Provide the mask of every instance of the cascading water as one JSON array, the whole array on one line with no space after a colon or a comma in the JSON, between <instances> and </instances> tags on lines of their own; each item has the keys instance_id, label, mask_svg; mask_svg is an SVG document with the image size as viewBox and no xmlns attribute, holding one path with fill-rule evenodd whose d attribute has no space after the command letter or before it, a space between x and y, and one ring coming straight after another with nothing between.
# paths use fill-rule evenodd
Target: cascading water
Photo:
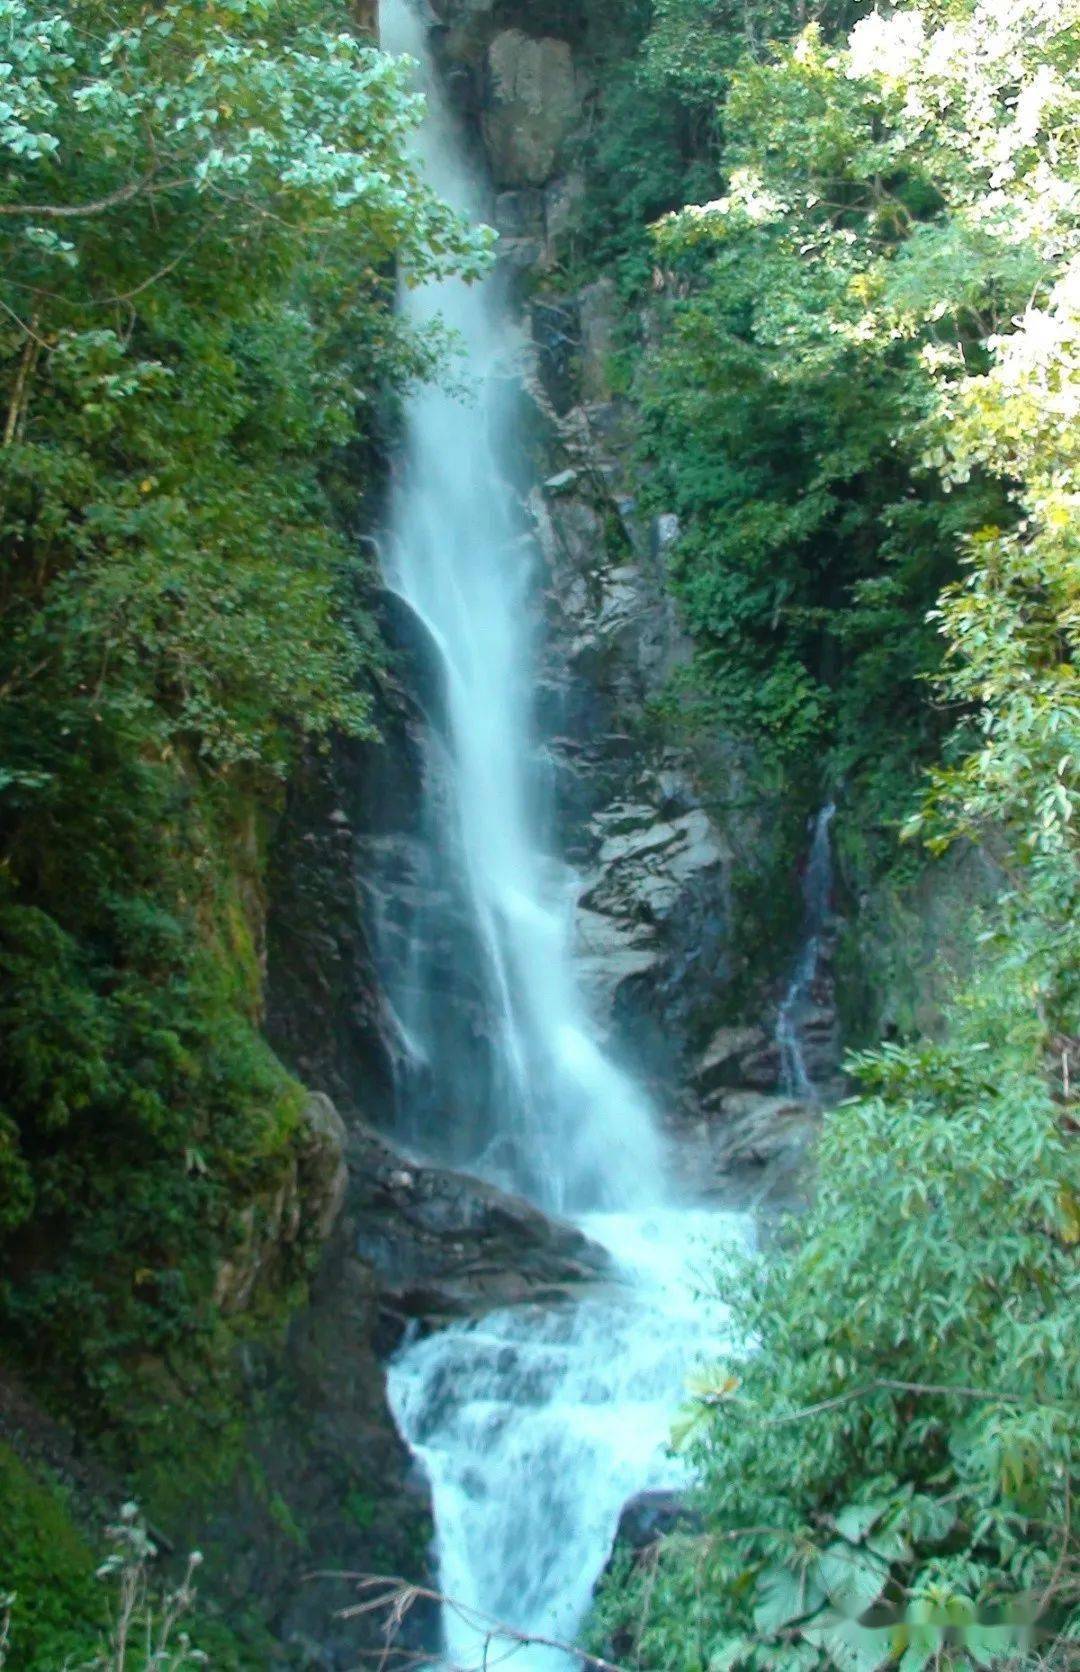
<instances>
[{"instance_id":1,"label":"cascading water","mask_svg":"<svg viewBox=\"0 0 1080 1672\"><path fill-rule=\"evenodd\" d=\"M811 846L803 881L804 916L801 946L788 988L778 1013L775 1036L780 1055L782 1084L786 1093L813 1102L818 1102L818 1093L806 1064L801 1029L804 1009L811 995L821 960L822 938L829 909L832 886L832 860L829 828L835 813L835 804L830 802L821 808L815 817Z\"/></svg>"},{"instance_id":2,"label":"cascading water","mask_svg":"<svg viewBox=\"0 0 1080 1672\"><path fill-rule=\"evenodd\" d=\"M541 845L536 741L530 700L532 551L499 466L506 453L514 339L494 280L474 286L450 280L411 291L403 304L418 323L442 316L464 345L470 404L428 387L410 402L406 448L393 499L386 577L441 660L439 724L431 728L427 811L445 873L439 889L420 890L399 939L395 1007L416 1073L399 1088L410 1141L528 1195L548 1211L570 1214L613 1254L621 1280L570 1305L527 1306L455 1327L405 1347L391 1368L388 1391L401 1431L425 1465L433 1491L441 1586L456 1602L532 1635L571 1640L611 1548L621 1508L634 1493L679 1479L664 1445L689 1365L721 1341L721 1320L693 1302L694 1268L708 1265L710 1245L740 1222L666 1206L662 1153L645 1098L599 1049L573 975L572 918L577 882ZM474 217L482 209L461 139L429 66L424 25L409 0L382 0L382 44L419 60L430 107L419 145L429 178L441 194ZM474 990L489 1038L485 1074L458 1070L476 1043L454 1035L446 988L456 977ZM445 1652L451 1666L480 1666L484 1637L448 1607L444 1620ZM468 925L448 957L446 896ZM532 1670L563 1661L535 1645L514 1657Z\"/></svg>"},{"instance_id":3,"label":"cascading water","mask_svg":"<svg viewBox=\"0 0 1080 1672\"><path fill-rule=\"evenodd\" d=\"M587 1295L568 1307L520 1307L430 1336L402 1353L390 1372L391 1399L400 1428L425 1467L433 1490L441 1587L452 1604L443 1611L446 1664L457 1672L499 1662L507 1656L507 1641L497 1636L489 1660L483 1621L500 1622L527 1636L572 1642L613 1545L622 1509L638 1492L684 1485L684 1467L666 1448L689 1368L724 1346L722 1308L704 1304L697 1292L729 1242L736 1246L745 1236L740 1218L682 1208L640 1213L585 1215L578 1223L616 1257L623 1282L619 1288ZM554 1672L571 1664L563 1654L532 1646L512 1655L521 1672Z\"/></svg>"},{"instance_id":4,"label":"cascading water","mask_svg":"<svg viewBox=\"0 0 1080 1672\"><path fill-rule=\"evenodd\" d=\"M478 945L482 1008L493 1024L494 1069L485 1095L491 1112L481 1137L496 1163L486 1170L483 1152L454 1158L488 1171L559 1213L647 1200L654 1196L661 1158L645 1101L595 1046L574 984L571 949L576 878L541 850L536 838L537 754L531 714L529 673L535 662L529 626L532 556L513 493L500 474L499 439L512 421L508 392L516 344L494 280L471 286L452 279L411 290L403 305L418 323L442 317L465 346L465 372L474 392L470 405L431 385L416 396L409 409L407 450L394 495L388 580L421 622L442 658L450 769L446 777L451 805L438 811L454 827L444 833L459 857L469 914ZM481 205L455 124L428 66L428 117L420 140L426 174L444 198L477 219ZM429 1061L438 1056L439 1022L431 1001L440 984L422 969L413 971L401 1018ZM383 44L428 64L423 23L406 0L387 0L382 11ZM437 946L438 930L416 923L413 944Z\"/></svg>"}]
</instances>

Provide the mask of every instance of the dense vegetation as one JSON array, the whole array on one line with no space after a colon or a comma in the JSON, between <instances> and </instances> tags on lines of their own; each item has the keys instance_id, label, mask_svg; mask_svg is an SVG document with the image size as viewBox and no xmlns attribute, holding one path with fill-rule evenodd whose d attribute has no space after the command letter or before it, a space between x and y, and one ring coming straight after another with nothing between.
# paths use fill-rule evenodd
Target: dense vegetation
<instances>
[{"instance_id":1,"label":"dense vegetation","mask_svg":"<svg viewBox=\"0 0 1080 1672\"><path fill-rule=\"evenodd\" d=\"M418 110L403 68L357 36L345 0L238 0L160 5L4 0L0 7L0 231L5 256L0 284L0 799L0 1318L7 1347L89 1425L155 1423L175 1443L171 1397L212 1383L222 1344L214 1276L291 1164L303 1096L260 1039L259 900L263 819L301 740L368 725L363 678L376 653L354 541L381 401L429 363L435 346L403 337L388 306L396 260L418 274L484 261L483 237L462 227L416 177L406 146Z\"/></svg>"},{"instance_id":2,"label":"dense vegetation","mask_svg":"<svg viewBox=\"0 0 1080 1672\"><path fill-rule=\"evenodd\" d=\"M895 812L912 793L912 769L932 757L946 729L921 686L940 659L938 637L925 619L943 584L955 574L958 536L1010 514L1002 486L984 470L946 486L924 460L934 396L920 357L927 342L948 340L976 366L984 343L1029 295L1039 264L1020 247L984 275L971 262L967 295L947 296L938 321L918 320L924 277L937 305L940 274L920 274L921 229L940 223L945 206L931 169L901 167L876 151L875 114L851 93L830 99L810 72L799 85L777 86L759 41L791 24L796 8L766 7L741 15L684 0L660 7L636 66L622 70L595 160L604 181L593 201L625 292L666 295L664 337L648 351L628 342L628 388L640 417L640 450L652 505L679 513L683 528L671 581L698 649L688 700L699 724L741 734L794 782L824 775L852 799ZM888 270L902 326L869 342L861 335L872 288ZM726 204L665 218L645 248L641 217L714 192L725 179L732 187ZM821 27L835 28L845 9L833 6ZM935 258L944 268L955 253L939 245Z\"/></svg>"},{"instance_id":3,"label":"dense vegetation","mask_svg":"<svg viewBox=\"0 0 1080 1672\"><path fill-rule=\"evenodd\" d=\"M1029 1653L1074 1665L1080 1617L1076 1529L1080 1199L1075 1086L1080 1020L1077 868L1080 324L1080 12L1074 0L954 0L867 18L839 41L812 27L787 47L750 51L715 87L722 104L715 194L659 225L657 261L684 280L671 334L641 374L650 446L690 528L674 580L701 649L699 679L720 717L798 748L801 730L831 739L837 770L883 784L878 755L938 756L923 807L905 833L938 851L960 840L990 845L1000 865L1002 896L983 918L975 967L932 1039L901 1040L853 1060L863 1093L826 1118L815 1208L762 1256L723 1281L746 1348L702 1381L682 1436L702 1471L701 1532L672 1537L608 1588L598 1626L623 1659L650 1668L812 1668L991 1664ZM689 0L659 12L685 31L665 73L682 75L714 7ZM917 693L934 676L938 713Z\"/></svg>"}]
</instances>

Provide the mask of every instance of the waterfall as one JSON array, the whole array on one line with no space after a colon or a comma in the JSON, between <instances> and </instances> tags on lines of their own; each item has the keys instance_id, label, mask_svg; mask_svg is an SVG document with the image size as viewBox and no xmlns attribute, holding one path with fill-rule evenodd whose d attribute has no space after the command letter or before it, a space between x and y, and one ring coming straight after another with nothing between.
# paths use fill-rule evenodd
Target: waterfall
<instances>
[{"instance_id":1,"label":"waterfall","mask_svg":"<svg viewBox=\"0 0 1080 1672\"><path fill-rule=\"evenodd\" d=\"M454 279L407 290L402 307L419 324L441 316L464 347L468 402L434 385L420 390L409 405L407 443L393 497L386 578L424 627L443 661L446 738L433 738L431 771L446 793L429 798L441 845L450 849L475 945L461 953L491 1034L489 1072L462 1082L445 1029L445 926L434 920L440 904L435 889L419 902L409 938L424 967L413 967L395 1009L450 1106L433 1110L442 1128L473 1135L471 1154L459 1144L450 1157L562 1213L655 1199L662 1161L645 1099L598 1049L572 973L572 929L577 879L541 847L540 775L531 708L533 556L514 493L500 472L513 438L514 333L494 278L471 286ZM406 0L387 0L383 7L383 45L410 54L424 65L429 114L419 140L426 174L444 197L478 220L484 200L468 166L460 134L429 66L423 23ZM438 1133L412 1133L431 1148Z\"/></svg>"},{"instance_id":2,"label":"waterfall","mask_svg":"<svg viewBox=\"0 0 1080 1672\"><path fill-rule=\"evenodd\" d=\"M698 1292L727 1242L741 1244L745 1229L738 1217L685 1209L639 1214L584 1215L581 1227L608 1246L625 1275L623 1292L588 1294L571 1307L522 1307L440 1332L413 1345L392 1365L390 1399L400 1428L428 1473L435 1509L440 1587L453 1604L444 1609L444 1653L451 1672L476 1672L511 1659L516 1672L572 1672L574 1661L536 1645L512 1653L505 1637L487 1644L481 1619L502 1622L523 1634L572 1643L614 1542L622 1509L638 1492L685 1485L685 1465L666 1450L672 1421L684 1395L685 1376L696 1360L713 1356L724 1346L724 1311L704 1304Z\"/></svg>"},{"instance_id":3,"label":"waterfall","mask_svg":"<svg viewBox=\"0 0 1080 1672\"><path fill-rule=\"evenodd\" d=\"M528 1305L461 1324L407 1344L390 1367L389 1394L396 1421L431 1481L441 1588L459 1604L530 1634L572 1640L610 1552L622 1506L637 1492L681 1479L665 1445L689 1367L723 1342L723 1318L698 1304L694 1292L721 1231L742 1236L741 1222L668 1204L664 1160L647 1100L601 1051L574 976L571 927L579 880L545 848L541 756L533 712L536 560L504 470L513 464L515 331L495 278L471 287L453 279L408 290L401 306L417 324L442 317L463 344L468 399L428 386L411 398L385 549L386 579L441 662L438 717L427 729L425 849L437 871L423 888L409 884L388 982L405 1049L399 1095L403 1128L414 1145L525 1194L549 1211L573 1216L616 1260L622 1280L568 1304ZM483 193L431 68L424 26L409 0L382 0L383 45L418 59L429 103L419 153L433 186L473 218L483 215ZM448 1666L487 1665L483 1634L448 1605L442 1625ZM533 1645L512 1655L518 1668L566 1665L564 1657Z\"/></svg>"},{"instance_id":4,"label":"waterfall","mask_svg":"<svg viewBox=\"0 0 1080 1672\"><path fill-rule=\"evenodd\" d=\"M836 808L832 801L821 808L814 819L811 846L803 881L803 923L801 944L791 979L778 1013L775 1037L780 1054L782 1083L785 1093L813 1102L818 1102L817 1090L806 1066L801 1029L804 1008L810 998L821 960L822 938L828 914L832 889L832 863L830 827Z\"/></svg>"}]
</instances>

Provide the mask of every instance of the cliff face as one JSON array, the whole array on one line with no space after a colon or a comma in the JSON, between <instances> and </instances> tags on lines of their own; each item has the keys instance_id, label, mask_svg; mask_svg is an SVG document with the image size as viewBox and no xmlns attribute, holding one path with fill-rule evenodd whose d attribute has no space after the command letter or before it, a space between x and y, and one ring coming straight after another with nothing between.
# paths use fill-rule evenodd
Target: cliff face
<instances>
[{"instance_id":1,"label":"cliff face","mask_svg":"<svg viewBox=\"0 0 1080 1672\"><path fill-rule=\"evenodd\" d=\"M666 572L681 533L674 514L642 515L632 405L617 390L613 362L622 303L610 276L574 283L572 249L587 182L587 138L604 91L596 72L613 22L604 5L514 4L512 0L439 0L433 34L447 76L493 183L491 209L508 284L520 296L526 343L521 363L522 427L531 444L532 480L522 485L541 560L536 600L545 648L538 713L558 809L553 843L581 873L578 928L582 975L613 1048L645 1081L700 1169L702 1143L722 1174L735 1160L720 1099L703 1109L702 1076L716 1081L717 1030L752 1027L753 1047L726 1058L725 1089L742 1093L741 1113L778 1091L779 1061L769 1044L801 917L798 865L807 849L799 811L776 807L751 776L752 760L722 734L688 739L672 716L670 695L690 657L666 584ZM817 1027L821 1071L830 1079L837 1061L832 983L826 968L820 982ZM773 1097L770 1140L757 1153L786 1148L786 1115L777 1124ZM647 308L640 323L646 339L663 325Z\"/></svg>"}]
</instances>

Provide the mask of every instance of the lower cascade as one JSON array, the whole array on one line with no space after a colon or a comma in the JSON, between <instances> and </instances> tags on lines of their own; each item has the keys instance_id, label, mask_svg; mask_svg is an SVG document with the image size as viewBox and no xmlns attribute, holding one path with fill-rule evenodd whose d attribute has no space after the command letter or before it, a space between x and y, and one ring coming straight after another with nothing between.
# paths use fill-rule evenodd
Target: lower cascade
<instances>
[{"instance_id":1,"label":"lower cascade","mask_svg":"<svg viewBox=\"0 0 1080 1672\"><path fill-rule=\"evenodd\" d=\"M389 1396L400 1430L425 1468L433 1494L446 1661L459 1669L487 1664L487 1622L501 1622L529 1641L510 1648L518 1665L540 1668L567 1663L550 1641L572 1642L610 1552L624 1504L645 1489L679 1485L681 1467L666 1444L690 1368L723 1346L723 1317L695 1301L722 1234L742 1235L739 1220L670 1204L660 1141L646 1098L603 1052L575 980L571 928L577 880L543 846L542 775L531 710L530 669L536 666L529 617L534 554L499 463L507 458L508 404L515 340L494 279L469 288L454 279L411 291L403 305L420 321L440 315L458 333L469 400L428 387L411 402L387 541L386 581L419 622L442 662L444 714L432 746L429 818L469 935L447 962L447 924L423 919L438 908L420 899L406 937L407 956L384 971L415 1071L399 1084L402 1126L413 1145L529 1197L545 1210L571 1217L612 1256L612 1280L572 1300L516 1307L406 1343L390 1369ZM429 101L419 160L441 194L475 218L484 201L431 67L423 21L409 0L384 0L383 44L418 60ZM446 1026L446 982L466 970L487 1019L489 1046L483 1071Z\"/></svg>"},{"instance_id":2,"label":"lower cascade","mask_svg":"<svg viewBox=\"0 0 1080 1672\"><path fill-rule=\"evenodd\" d=\"M515 1664L532 1669L563 1667L568 1658L541 1640L572 1641L615 1540L621 1511L632 1497L647 1489L679 1487L684 1469L666 1445L690 1365L724 1346L722 1307L703 1308L696 1293L724 1245L745 1233L740 1218L687 1210L660 1210L651 1214L595 1214L582 1217L581 1228L610 1251L617 1265L612 1289L585 1296L572 1306L521 1306L434 1335L407 1347L390 1369L391 1406L402 1432L427 1471L435 1502L440 1586L449 1600L444 1610L444 1652L452 1668L474 1668L513 1655ZM499 1624L533 1640L515 1650Z\"/></svg>"}]
</instances>

